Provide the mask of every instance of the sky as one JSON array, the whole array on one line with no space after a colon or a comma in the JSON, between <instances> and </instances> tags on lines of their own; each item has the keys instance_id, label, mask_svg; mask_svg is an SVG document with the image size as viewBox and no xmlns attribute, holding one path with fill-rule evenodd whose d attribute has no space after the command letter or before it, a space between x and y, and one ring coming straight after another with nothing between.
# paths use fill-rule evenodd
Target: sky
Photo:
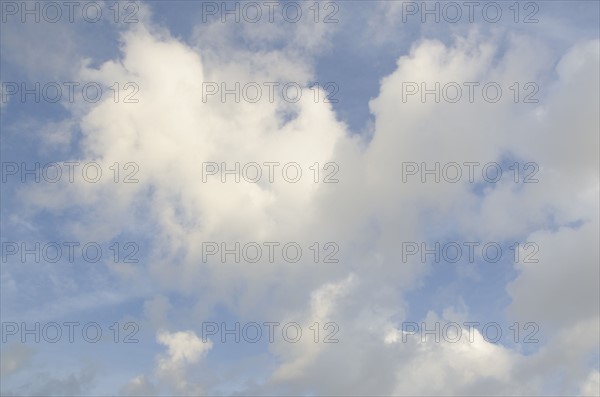
<instances>
[{"instance_id":1,"label":"sky","mask_svg":"<svg viewBox=\"0 0 600 397\"><path fill-rule=\"evenodd\" d=\"M0 1L0 245L1 395L237 396L600 395L599 141L600 123L600 3L596 1L498 1L456 2L375 0L333 1L137 1L45 2Z\"/></svg>"}]
</instances>

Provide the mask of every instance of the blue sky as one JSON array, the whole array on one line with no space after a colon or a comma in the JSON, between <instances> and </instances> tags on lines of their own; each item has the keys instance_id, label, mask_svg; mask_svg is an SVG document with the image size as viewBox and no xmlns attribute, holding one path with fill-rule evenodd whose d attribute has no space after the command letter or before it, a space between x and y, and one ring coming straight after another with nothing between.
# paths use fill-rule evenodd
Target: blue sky
<instances>
[{"instance_id":1,"label":"blue sky","mask_svg":"<svg viewBox=\"0 0 600 397\"><path fill-rule=\"evenodd\" d=\"M102 11L101 19L91 24L77 7L71 23L64 3L60 22L21 20L23 2L2 2L0 31L1 235L2 395L535 395L599 395L600 387L598 209L599 3L594 1L479 2L471 23L465 2L453 2L465 16L457 22L421 20L420 7L448 8L448 2L357 1L275 3L176 1L119 2L118 18L112 2L80 3ZM413 255L403 262L402 247L406 242L431 247L452 242L500 243L504 253L497 263L488 263L477 248L471 264L465 254L456 264ZM226 328L264 322L279 323L273 342L265 325L259 343L221 341L220 334L203 337L203 324L216 323ZM459 163L463 175L457 183L421 181L420 172L403 183L402 172L408 161L431 169L437 164ZM428 329L457 322L464 335L457 342L402 336L406 323L427 323ZM213 255L202 261L207 242L231 247L253 243L264 248L256 264ZM463 98L456 103L418 94L402 100L407 83L426 88L453 83L463 87ZM208 83L231 89L236 83L264 87L258 102L204 94ZM63 97L56 103L12 92L38 83L62 85ZM221 182L222 165L230 169L258 163L263 175L259 183L235 182L231 173ZM99 325L104 335L97 343L87 342L79 331L70 344L65 322ZM484 180L479 165L470 183L467 163L499 164L504 174L496 184ZM247 9L251 3L262 9L260 21L220 19L223 9ZM50 264L43 249L22 259L20 250L53 242L62 247L62 259ZM502 88L502 98L493 104L481 95L481 86L492 83ZM63 174L57 183L46 182L41 171L50 163L59 163ZM56 344L45 341L42 327L61 323L62 336ZM302 98L294 103L285 100L280 87L291 83L301 88ZM303 335L295 344L282 337L281 327L297 323ZM280 250L287 242L302 247L302 257L292 264ZM92 84L103 87L101 100L85 101L80 87ZM291 162L303 171L299 182L290 184L280 171ZM97 262L86 261L80 248L92 242L103 250ZM504 336L491 342L482 328L496 322ZM484 9L502 9L502 16L492 24L480 12ZM103 172L94 184L80 174L83 167ZM302 8L302 17L292 23L280 10ZM202 182L206 162L219 163L219 171ZM535 84L537 102L525 103L526 83ZM522 183L534 168L522 169L526 163L535 164L537 183ZM22 168L32 169L39 163L39 183L32 174L21 180ZM65 82L77 83L74 101L69 102ZM78 162L73 182L69 182L66 162ZM466 100L466 84L476 83L474 102ZM269 102L265 86L277 83L274 100ZM39 344L23 328L32 329L39 322ZM67 243L76 243L74 261L68 261ZM271 162L278 162L273 182L267 181ZM334 168L338 183L322 183ZM274 243L274 263L266 259L269 243ZM520 242L519 262L508 247ZM470 341L468 322L480 323ZM334 329L338 343L323 343ZM513 101L514 83L519 82L519 101ZM335 104L324 100L335 86ZM537 343L523 343L533 329ZM521 164L516 183L511 164ZM319 164L318 184L313 181L315 162ZM136 343L123 343L133 329ZM314 242L318 242L319 260L314 262ZM272 23L267 19L270 5L275 7ZM313 84L322 86L315 102ZM47 7L44 3L28 2L28 7ZM522 23L528 14L538 22ZM338 22L323 23L327 14ZM337 262L323 261L329 253Z\"/></svg>"}]
</instances>

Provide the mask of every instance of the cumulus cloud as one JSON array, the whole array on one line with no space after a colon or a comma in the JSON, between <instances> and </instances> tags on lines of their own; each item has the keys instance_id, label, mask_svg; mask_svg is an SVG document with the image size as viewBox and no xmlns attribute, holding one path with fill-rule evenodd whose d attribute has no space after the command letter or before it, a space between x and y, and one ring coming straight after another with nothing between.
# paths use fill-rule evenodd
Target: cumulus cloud
<instances>
[{"instance_id":1,"label":"cumulus cloud","mask_svg":"<svg viewBox=\"0 0 600 397\"><path fill-rule=\"evenodd\" d=\"M142 396L157 395L158 391L155 385L154 385L143 375L139 375L130 380L121 390L121 395L126 396Z\"/></svg>"},{"instance_id":2,"label":"cumulus cloud","mask_svg":"<svg viewBox=\"0 0 600 397\"><path fill-rule=\"evenodd\" d=\"M598 40L583 41L558 55L547 41L520 33L476 31L456 35L450 44L428 38L415 42L409 52L398 59L395 69L381 80L378 95L368 103L375 122L371 141L353 135L329 103L315 100L307 84L314 79L313 60L330 31L324 29L313 37L305 25L296 25L291 44L279 50L260 52L237 50L236 35L222 36L214 47L206 37L225 28L218 24L197 27L191 44L146 20L121 34L121 55L98 66L84 63L77 76L111 85L114 81L137 82L139 103L116 103L111 99L72 108L72 120L81 132L76 160L108 164L129 161L139 165L139 184L115 184L108 177L94 185L82 183L28 186L19 192L27 214L70 213L74 200L85 213L64 222L64 230L84 240L112 240L125 230L137 231L151 242L147 260L125 272L111 268L111 277L151 292L145 297L144 315L155 329L175 329L168 322L183 318L196 329L220 308L240 319L298 321L305 331L313 322L338 324L340 343L314 343L308 334L299 344L280 342L268 347L274 361L263 373L264 382L246 386L251 393L350 395L381 394L530 394L543 393L557 371L567 375L559 390L566 393L593 393L598 387L597 376L584 361L597 348L598 320L598 90ZM505 288L511 300L506 315L520 321L537 321L543 327L544 345L532 355L484 340L478 331L474 342L402 343L401 324L411 312L407 294L427 282L433 267L417 260L401 263L398 243L451 236L472 240L521 241L524 237L539 244L539 263L516 263L516 277ZM164 386L176 394L195 395L211 391L189 374L214 346L191 331L158 331L156 341L168 349L157 356L154 374L135 375L122 389L123 394L155 394ZM418 177L402 182L403 163L502 162L507 158L539 163L539 183L520 188L505 180L478 193L464 176L459 183L421 183ZM306 249L316 241L334 241L340 246L338 263L315 263L306 253L298 263L220 263L217 256L203 261L202 242L297 241ZM314 162L339 164L339 184L314 183L309 173L297 183L221 183L218 177L202 182L203 163L292 162L300 163L306 172ZM221 102L217 96L203 100L203 82L263 82L294 81L306 90L300 101ZM475 102L420 101L417 95L406 101L403 90L408 81L428 84L472 81L500 83L505 92L499 103L488 103L478 93ZM510 88L516 75L521 83L537 81L545 88L537 104L514 103ZM251 31L258 38L283 35L278 26ZM450 315L429 312L428 320L453 321ZM190 300L194 305L181 305L167 297L172 293ZM49 134L48 143L66 141L69 135Z\"/></svg>"},{"instance_id":3,"label":"cumulus cloud","mask_svg":"<svg viewBox=\"0 0 600 397\"><path fill-rule=\"evenodd\" d=\"M170 333L165 331L157 333L157 341L161 344L167 346L168 351L166 355L160 355L157 360L156 374L158 378L164 380L180 395L198 395L202 394L202 389L199 385L189 384L186 372L187 366L197 363L212 347L212 342L209 341L205 342L199 339L193 331L187 331ZM141 388L148 389L150 386L144 378L136 377L130 382L130 386L134 386L137 389Z\"/></svg>"}]
</instances>

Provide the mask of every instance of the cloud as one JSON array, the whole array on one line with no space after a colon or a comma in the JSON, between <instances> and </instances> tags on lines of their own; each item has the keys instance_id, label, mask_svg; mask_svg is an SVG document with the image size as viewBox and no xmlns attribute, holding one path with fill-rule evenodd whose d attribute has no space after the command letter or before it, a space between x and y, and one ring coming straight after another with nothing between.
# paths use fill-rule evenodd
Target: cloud
<instances>
[{"instance_id":1,"label":"cloud","mask_svg":"<svg viewBox=\"0 0 600 397\"><path fill-rule=\"evenodd\" d=\"M3 349L1 365L0 367L2 376L6 376L25 368L30 364L33 353L32 349L26 346L17 344L12 344Z\"/></svg>"},{"instance_id":2,"label":"cloud","mask_svg":"<svg viewBox=\"0 0 600 397\"><path fill-rule=\"evenodd\" d=\"M582 387L580 392L582 396L592 396L600 394L600 373L597 371L592 371L589 376L588 380L586 382Z\"/></svg>"},{"instance_id":3,"label":"cloud","mask_svg":"<svg viewBox=\"0 0 600 397\"><path fill-rule=\"evenodd\" d=\"M590 336L597 331L597 297L598 93L588 87L598 87L598 40L576 43L566 54L557 54L546 41L519 33L470 31L447 44L437 40L419 40L380 83L379 93L369 104L375 120L372 140L352 136L329 103L315 102L310 90L296 103L261 101L257 103L203 101L202 89L205 82L297 81L304 89L314 77L313 58L327 32L303 45L310 31L297 25L290 47L266 52L239 51L234 37L222 37L213 49L206 35L226 29L218 24L198 28L192 45L170 35L168 31L145 21L121 34L121 55L97 66L84 64L78 76L110 84L116 81L137 83L139 103L116 103L110 99L74 107L72 121L82 130L76 159L106 164L134 162L139 166L139 183L124 186L106 178L94 185L84 183L28 186L19 192L26 214L32 217L46 211L56 214L71 214L73 201L84 211L63 223L64 230L84 240L110 240L129 229L150 242L146 261L124 273L109 268L111 277L132 284L131 291L150 291L144 305L145 315L157 329L177 329L174 319L187 318L189 331L159 331L155 339L168 350L158 355L154 375L137 375L124 386L124 393L153 393L165 386L177 394L199 394L210 390L190 372L210 357L211 342L203 343L192 329L220 309L240 319L274 318L300 322L304 330L314 322L334 321L339 327L340 342L328 346L307 340L296 345L276 344L268 348L276 364L264 369L265 383L249 386L255 392L274 391L279 394L479 394L495 390L507 394L540 394L558 371L569 374L559 387L567 393L594 390L594 380L583 360L596 346ZM410 311L408 293L427 283L433 267L416 261L401 263L398 243L450 236L473 240L521 241L524 237L540 245L540 263L515 265L516 277L506 288L510 299L509 316L543 323L547 344L529 356L523 352L477 338L475 343L400 344L398 330ZM402 182L403 162L502 162L506 158L540 163L539 183L521 187L507 179L478 193L465 177L458 184ZM335 241L339 246L339 263L315 263L308 254L297 263L220 263L217 257L202 261L202 242L271 241L299 241L307 250L315 242ZM299 162L308 173L299 183L222 183L216 178L202 183L202 162L265 162ZM461 103L403 101L403 82L498 82L506 95L495 105L482 100ZM521 83L538 81L545 89L538 104L514 103L510 89L517 74ZM308 167L315 163L339 164L339 184L314 183ZM571 355L566 351L574 334L583 340ZM170 293L186 298L191 306L168 299ZM66 136L52 135L48 142L65 141ZM258 38L270 33L271 29L255 31ZM467 308L481 302L465 301Z\"/></svg>"},{"instance_id":4,"label":"cloud","mask_svg":"<svg viewBox=\"0 0 600 397\"><path fill-rule=\"evenodd\" d=\"M157 341L161 344L167 346L168 350L167 355L160 355L157 360L156 373L158 378L166 381L179 395L198 395L202 393L201 389L198 385L190 384L186 372L187 366L198 362L212 347L212 341L202 342L193 331L187 331L170 333L165 331L157 332ZM149 387L144 380L136 376L131 382L137 386L147 388Z\"/></svg>"},{"instance_id":5,"label":"cloud","mask_svg":"<svg viewBox=\"0 0 600 397\"><path fill-rule=\"evenodd\" d=\"M122 389L120 395L125 396L143 396L158 395L157 388L143 375L139 375L130 380Z\"/></svg>"},{"instance_id":6,"label":"cloud","mask_svg":"<svg viewBox=\"0 0 600 397\"><path fill-rule=\"evenodd\" d=\"M8 387L4 385L2 394L9 396L31 395L40 396L63 395L82 395L93 388L97 380L97 373L93 367L85 365L82 369L70 373L57 375L48 371L38 371L29 373L27 377L16 387Z\"/></svg>"}]
</instances>

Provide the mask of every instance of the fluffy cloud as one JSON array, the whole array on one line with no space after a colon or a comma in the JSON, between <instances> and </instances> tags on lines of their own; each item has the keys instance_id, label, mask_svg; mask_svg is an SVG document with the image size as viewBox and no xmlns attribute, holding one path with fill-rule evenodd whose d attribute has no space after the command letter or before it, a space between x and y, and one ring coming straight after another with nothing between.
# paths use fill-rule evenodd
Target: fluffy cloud
<instances>
[{"instance_id":1,"label":"fluffy cloud","mask_svg":"<svg viewBox=\"0 0 600 397\"><path fill-rule=\"evenodd\" d=\"M139 184L115 184L107 177L97 184L55 184L23 188L21 197L30 217L43 211L67 214L76 200L84 215L64 222L65 230L83 240L110 240L125 231L136 231L150 242L147 260L125 272L110 268L111 278L149 292L143 309L152 327L165 328L173 311L196 327L220 308L241 319L299 321L305 330L314 322L334 321L340 326L339 344L316 344L308 338L295 345L284 342L268 347L274 363L263 371L265 382L246 386L249 393L358 395L371 394L482 394L493 390L507 394L540 394L558 371L568 374L558 388L566 393L597 391L597 375L585 365L586 356L599 347L591 335L598 334L598 117L598 66L598 40L577 43L565 54L556 54L546 41L525 35L499 32L458 34L449 45L436 40L420 40L397 62L396 69L380 81L380 92L369 104L376 123L369 143L351 134L329 103L315 102L307 84L315 78L311 59L328 33L321 30L313 42L304 25L298 25L291 45L277 51L255 53L238 49L233 37L222 37L216 47L205 41L208 35L225 29L220 24L197 28L192 45L170 36L169 32L146 21L121 34L121 55L96 67L85 63L78 77L107 83L137 82L139 103L114 103L111 99L70 109L81 133L77 160L110 164L129 161L139 164ZM431 265L400 261L399 242L452 236L481 240L535 241L540 247L539 264L516 264L517 277L506 287L512 302L506 311L511 319L541 322L546 344L532 355L485 341L478 332L475 342L445 343L402 343L399 329L410 309L406 294L427 281ZM519 188L505 180L477 194L465 178L458 183L402 183L402 162L501 162L508 157L521 162L539 162L539 183ZM157 341L169 350L158 356L154 375L138 375L122 388L125 394L153 394L164 385L178 394L198 394L210 390L188 375L214 345L202 342L192 330L183 332L158 332ZM221 263L215 258L203 263L201 242L298 241L306 250L314 242L334 241L340 246L339 263L314 263L306 253L299 263ZM202 182L202 162L271 162L299 162L305 171L314 163L336 162L340 168L338 184L314 183L309 174L298 183L222 183L216 178ZM471 82L498 82L505 91L501 101L490 105L478 95L474 103L404 101L402 90L405 82ZM252 103L202 99L203 83L297 81L306 91L297 103L260 101ZM540 81L540 104L514 103L509 88L517 75L520 82ZM188 298L193 305L179 305L166 297L171 293ZM265 38L271 31L259 30L252 34ZM63 139L52 134L50 143ZM440 320L434 312L428 319Z\"/></svg>"},{"instance_id":2,"label":"fluffy cloud","mask_svg":"<svg viewBox=\"0 0 600 397\"><path fill-rule=\"evenodd\" d=\"M167 332L159 332L157 335L157 341L161 344L167 346L168 350L167 355L158 356L156 374L159 379L164 380L180 395L198 395L202 394L202 390L199 385L190 384L187 379L186 369L189 365L197 363L212 347L212 342L209 341L205 342L199 339L193 331L171 333ZM149 386L143 377L137 377L132 380L134 386L137 388L143 387L148 389Z\"/></svg>"}]
</instances>

